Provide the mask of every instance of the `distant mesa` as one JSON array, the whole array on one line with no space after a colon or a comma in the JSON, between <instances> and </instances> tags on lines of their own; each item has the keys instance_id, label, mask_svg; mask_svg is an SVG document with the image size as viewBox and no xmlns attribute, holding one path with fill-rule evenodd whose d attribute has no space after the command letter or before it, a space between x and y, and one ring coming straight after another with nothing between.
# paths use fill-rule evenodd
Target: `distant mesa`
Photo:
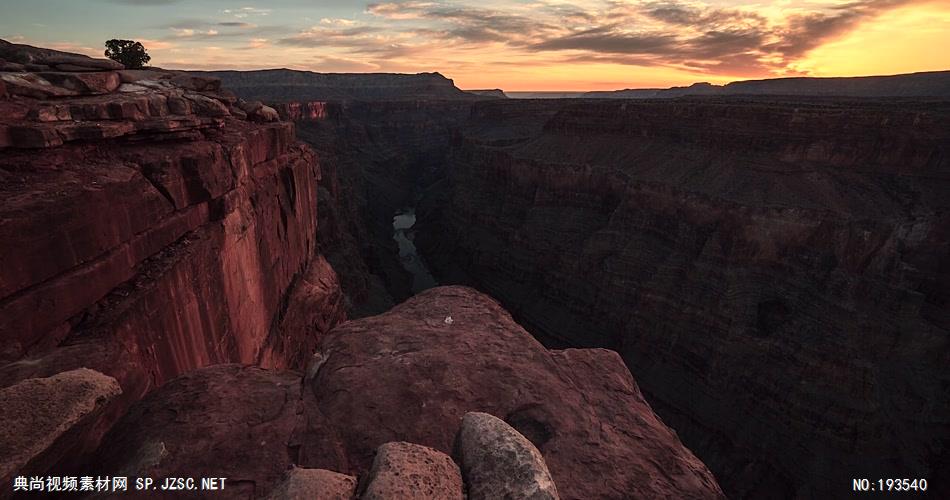
<instances>
[{"instance_id":1,"label":"distant mesa","mask_svg":"<svg viewBox=\"0 0 950 500\"><path fill-rule=\"evenodd\" d=\"M703 82L684 87L632 89L587 92L580 96L586 98L629 98L638 99L671 98L689 96L773 95L778 96L859 97L950 97L950 71L936 71L884 76L848 77L799 77L738 81L721 86Z\"/></svg>"},{"instance_id":2,"label":"distant mesa","mask_svg":"<svg viewBox=\"0 0 950 500\"><path fill-rule=\"evenodd\" d=\"M276 103L280 102L333 100L337 101L360 100L421 100L444 99L477 99L485 97L463 91L455 86L453 81L436 72L413 74L379 73L321 73L284 69L271 69L250 71L193 71L194 74L219 78L225 87L230 89L245 99Z\"/></svg>"},{"instance_id":3,"label":"distant mesa","mask_svg":"<svg viewBox=\"0 0 950 500\"><path fill-rule=\"evenodd\" d=\"M465 92L476 95L488 97L503 98L508 98L504 91L500 89L478 89L476 90L465 90Z\"/></svg>"}]
</instances>

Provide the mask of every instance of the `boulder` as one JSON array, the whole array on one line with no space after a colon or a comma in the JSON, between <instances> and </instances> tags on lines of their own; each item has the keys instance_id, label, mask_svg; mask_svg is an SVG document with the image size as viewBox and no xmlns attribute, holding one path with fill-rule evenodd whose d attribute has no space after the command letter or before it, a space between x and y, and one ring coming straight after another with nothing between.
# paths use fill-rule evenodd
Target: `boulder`
<instances>
[{"instance_id":1,"label":"boulder","mask_svg":"<svg viewBox=\"0 0 950 500\"><path fill-rule=\"evenodd\" d=\"M101 70L120 70L126 68L122 64L110 59L96 58L92 58L78 54L52 51L57 53L41 57L40 63L50 65L70 65Z\"/></svg>"},{"instance_id":2,"label":"boulder","mask_svg":"<svg viewBox=\"0 0 950 500\"><path fill-rule=\"evenodd\" d=\"M428 447L405 442L391 442L381 445L377 450L373 465L367 475L365 491L361 495L362 500L394 500L410 498L421 500L463 500L462 478L458 467L448 455Z\"/></svg>"},{"instance_id":3,"label":"boulder","mask_svg":"<svg viewBox=\"0 0 950 500\"><path fill-rule=\"evenodd\" d=\"M280 120L280 116L275 109L266 105L259 101L238 101L237 106L239 109L246 113L247 119L258 122L270 122Z\"/></svg>"},{"instance_id":4,"label":"boulder","mask_svg":"<svg viewBox=\"0 0 950 500\"><path fill-rule=\"evenodd\" d=\"M472 412L464 415L458 437L457 448L467 487L469 500L508 498L543 500L555 500L559 498L555 484L541 454L530 441L502 420L486 413Z\"/></svg>"},{"instance_id":5,"label":"boulder","mask_svg":"<svg viewBox=\"0 0 950 500\"><path fill-rule=\"evenodd\" d=\"M0 71L9 72L20 72L25 71L26 67L22 64L13 62L5 61L0 61Z\"/></svg>"},{"instance_id":6,"label":"boulder","mask_svg":"<svg viewBox=\"0 0 950 500\"><path fill-rule=\"evenodd\" d=\"M117 72L111 71L98 71L89 73L63 72L43 72L38 74L54 85L74 92L81 95L90 95L107 94L116 90L122 82Z\"/></svg>"},{"instance_id":7,"label":"boulder","mask_svg":"<svg viewBox=\"0 0 950 500\"><path fill-rule=\"evenodd\" d=\"M354 497L357 481L355 477L322 469L311 469L294 467L286 473L282 482L268 495L267 500L349 500Z\"/></svg>"},{"instance_id":8,"label":"boulder","mask_svg":"<svg viewBox=\"0 0 950 500\"><path fill-rule=\"evenodd\" d=\"M89 66L84 66L73 64L56 64L54 68L58 71L69 72L93 72L102 71L102 68L91 67Z\"/></svg>"},{"instance_id":9,"label":"boulder","mask_svg":"<svg viewBox=\"0 0 950 500\"><path fill-rule=\"evenodd\" d=\"M78 92L54 85L43 77L33 73L0 73L0 79L4 84L9 94L19 96L43 99L55 97L72 96L78 95Z\"/></svg>"},{"instance_id":10,"label":"boulder","mask_svg":"<svg viewBox=\"0 0 950 500\"><path fill-rule=\"evenodd\" d=\"M230 112L227 106L220 101L200 94L188 92L184 94L184 98L192 103L195 113L205 116L220 117L229 116Z\"/></svg>"},{"instance_id":11,"label":"boulder","mask_svg":"<svg viewBox=\"0 0 950 500\"><path fill-rule=\"evenodd\" d=\"M250 114L249 117L252 121L265 122L273 122L281 120L278 113L274 108L265 105L260 108L254 113Z\"/></svg>"},{"instance_id":12,"label":"boulder","mask_svg":"<svg viewBox=\"0 0 950 500\"><path fill-rule=\"evenodd\" d=\"M0 390L0 451L0 484L9 485L13 476L20 475L39 474L72 452L85 451L76 449L79 439L87 427L108 403L122 393L116 380L96 371L83 368L64 372L45 378L30 378Z\"/></svg>"},{"instance_id":13,"label":"boulder","mask_svg":"<svg viewBox=\"0 0 950 500\"><path fill-rule=\"evenodd\" d=\"M247 101L239 100L237 104L238 107L245 112L250 114L255 112L265 105L260 101Z\"/></svg>"}]
</instances>

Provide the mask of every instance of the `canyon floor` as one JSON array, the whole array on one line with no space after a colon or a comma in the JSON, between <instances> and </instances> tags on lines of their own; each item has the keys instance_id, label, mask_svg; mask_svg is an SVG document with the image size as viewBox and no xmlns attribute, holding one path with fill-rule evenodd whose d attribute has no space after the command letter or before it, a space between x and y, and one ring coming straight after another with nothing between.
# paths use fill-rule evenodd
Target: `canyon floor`
<instances>
[{"instance_id":1,"label":"canyon floor","mask_svg":"<svg viewBox=\"0 0 950 500\"><path fill-rule=\"evenodd\" d=\"M933 495L947 493L950 459L950 100L937 97L688 96L665 99L510 99L462 92L439 74L369 76L356 80L294 72L182 72L124 69L114 62L0 41L0 480L4 499L17 479L35 476L226 477L227 498L824 498L850 495L853 478L925 478Z\"/></svg>"}]
</instances>

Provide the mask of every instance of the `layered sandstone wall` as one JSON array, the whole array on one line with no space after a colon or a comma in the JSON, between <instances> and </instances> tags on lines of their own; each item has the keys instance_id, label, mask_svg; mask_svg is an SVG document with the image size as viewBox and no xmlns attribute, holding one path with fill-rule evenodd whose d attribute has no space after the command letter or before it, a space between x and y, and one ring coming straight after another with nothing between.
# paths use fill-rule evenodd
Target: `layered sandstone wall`
<instances>
[{"instance_id":1,"label":"layered sandstone wall","mask_svg":"<svg viewBox=\"0 0 950 500\"><path fill-rule=\"evenodd\" d=\"M317 252L317 187L322 171L313 150L295 141L294 124L243 113L234 95L220 89L220 81L175 73L91 68L70 72L40 70L0 72L6 90L0 101L0 286L0 338L4 339L0 380L2 386L79 367L92 368L117 379L123 391L87 438L90 443L136 399L183 372L216 363L237 362L280 368L300 368L322 334L346 316L335 272ZM29 48L13 50L4 45L4 56L28 54L36 65L64 56Z\"/></svg>"},{"instance_id":2,"label":"layered sandstone wall","mask_svg":"<svg viewBox=\"0 0 950 500\"><path fill-rule=\"evenodd\" d=\"M554 103L547 114L512 102L478 103L445 168L449 180L423 202L416 244L442 281L471 283L496 297L549 346L605 346L620 352L658 413L715 472L728 493L738 496L830 494L851 478L878 474L945 475L950 431L948 312L950 256L950 111L943 105L692 100L661 103L588 102ZM491 129L488 121L505 115L508 129Z\"/></svg>"}]
</instances>

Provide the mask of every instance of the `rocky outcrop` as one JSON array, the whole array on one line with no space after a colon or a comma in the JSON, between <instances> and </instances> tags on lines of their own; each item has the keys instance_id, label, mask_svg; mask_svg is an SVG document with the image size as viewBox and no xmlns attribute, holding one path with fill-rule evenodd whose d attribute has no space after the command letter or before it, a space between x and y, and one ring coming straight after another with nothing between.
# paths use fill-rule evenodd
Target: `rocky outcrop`
<instances>
[{"instance_id":1,"label":"rocky outcrop","mask_svg":"<svg viewBox=\"0 0 950 500\"><path fill-rule=\"evenodd\" d=\"M418 208L416 244L441 281L471 283L493 295L549 346L601 346L619 351L656 410L717 475L727 492L737 497L834 495L852 476L896 474L937 477L945 474L950 409L947 388L950 232L950 112L945 104L695 99L691 100L548 103L548 114L514 100L477 104L448 159L446 182L429 191ZM539 445L557 481L558 462ZM498 116L505 116L506 128L491 128Z\"/></svg>"},{"instance_id":2,"label":"rocky outcrop","mask_svg":"<svg viewBox=\"0 0 950 500\"><path fill-rule=\"evenodd\" d=\"M293 452L298 445L301 428L300 377L292 372L278 372L232 364L221 365L190 372L166 384L135 405L106 435L95 459L90 462L100 474L125 475L133 477L226 477L226 492L236 498L259 498L267 494L284 479L284 473L295 464ZM331 446L320 448L324 459L306 465L313 468L347 471L346 459ZM170 498L181 493L170 491L162 493Z\"/></svg>"},{"instance_id":3,"label":"rocky outcrop","mask_svg":"<svg viewBox=\"0 0 950 500\"><path fill-rule=\"evenodd\" d=\"M303 377L295 372L272 372L233 364L200 369L173 380L137 403L107 436L92 461L103 471L128 471L128 475L156 477L210 475L228 477L228 487L234 494L265 495L280 485L284 471L293 467L322 469L360 477L362 498L449 498L462 495L463 484L451 454L472 472L463 488L482 492L489 484L518 484L496 476L503 471L488 469L485 460L504 452L493 447L514 446L528 451L529 438L543 457L532 455L536 467L548 467L561 498L629 498L632 493L646 497L715 498L723 496L711 474L652 413L617 355L600 350L546 351L489 298L465 287L445 287L428 290L385 314L337 326L319 347L320 354ZM471 437L472 423L462 423L469 411L489 412L508 422L490 421L491 435Z\"/></svg>"},{"instance_id":4,"label":"rocky outcrop","mask_svg":"<svg viewBox=\"0 0 950 500\"><path fill-rule=\"evenodd\" d=\"M377 445L392 441L409 441L451 454L460 419L471 410L498 415L530 439L543 454L562 498L622 497L638 488L642 477L652 478L645 492L661 496L674 490L682 497L706 497L717 494L718 486L705 468L653 414L618 355L604 350L551 352L543 348L494 301L468 288L442 287L423 292L385 314L337 326L319 348L326 357L310 384L318 407L339 434L353 463L369 465Z\"/></svg>"},{"instance_id":5,"label":"rocky outcrop","mask_svg":"<svg viewBox=\"0 0 950 500\"><path fill-rule=\"evenodd\" d=\"M92 58L84 55L71 53L19 44L14 44L0 39L0 71L4 72L47 71L58 71L71 73L82 72L96 72L104 70L118 70L125 69L123 65L112 60Z\"/></svg>"},{"instance_id":6,"label":"rocky outcrop","mask_svg":"<svg viewBox=\"0 0 950 500\"><path fill-rule=\"evenodd\" d=\"M0 483L12 485L14 475L21 476L39 475L62 458L86 451L76 444L82 442L82 436L107 404L122 392L114 378L86 369L78 369L59 373L49 378L27 379L8 387L0 388L0 447L3 451L3 458L0 462ZM5 498L11 491L5 487L0 496Z\"/></svg>"},{"instance_id":7,"label":"rocky outcrop","mask_svg":"<svg viewBox=\"0 0 950 500\"><path fill-rule=\"evenodd\" d=\"M345 316L335 272L317 252L317 186L322 171L313 150L295 141L293 123L269 120L248 121L235 96L222 89L218 80L176 72L112 70L113 63L86 58L82 72L0 71L6 94L0 101L0 237L0 334L0 387L85 366L115 378L123 390L85 436L92 446L115 419L146 392L189 370L216 363L237 362L281 368L301 368L321 336ZM60 56L41 49L17 47L16 51L52 65Z\"/></svg>"}]
</instances>

